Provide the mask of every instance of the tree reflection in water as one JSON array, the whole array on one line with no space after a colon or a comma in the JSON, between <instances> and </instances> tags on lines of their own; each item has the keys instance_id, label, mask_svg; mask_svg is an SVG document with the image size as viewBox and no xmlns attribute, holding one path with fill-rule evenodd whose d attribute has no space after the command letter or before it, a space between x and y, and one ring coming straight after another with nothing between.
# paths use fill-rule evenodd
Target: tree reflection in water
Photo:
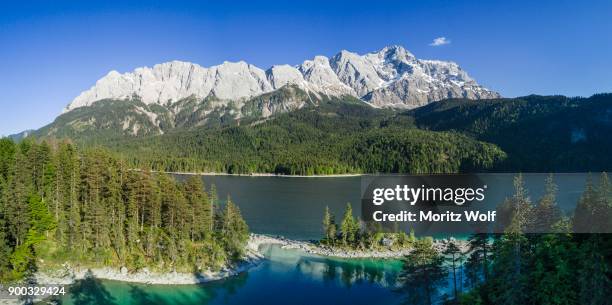
<instances>
[{"instance_id":1,"label":"tree reflection in water","mask_svg":"<svg viewBox=\"0 0 612 305\"><path fill-rule=\"evenodd\" d=\"M326 282L330 282L337 281L345 287L350 287L355 284L365 282L373 284L377 284L383 287L394 287L396 284L397 271L393 267L394 262L392 260L384 261L376 261L369 259L341 259L317 257L313 256L311 257L305 257L298 262L296 267L301 273L310 274L316 277L318 275Z\"/></svg>"},{"instance_id":2,"label":"tree reflection in water","mask_svg":"<svg viewBox=\"0 0 612 305\"><path fill-rule=\"evenodd\" d=\"M95 278L91 270L88 270L83 279L75 282L69 289L73 303L77 305L113 305L117 304L115 299L104 286L99 279Z\"/></svg>"}]
</instances>

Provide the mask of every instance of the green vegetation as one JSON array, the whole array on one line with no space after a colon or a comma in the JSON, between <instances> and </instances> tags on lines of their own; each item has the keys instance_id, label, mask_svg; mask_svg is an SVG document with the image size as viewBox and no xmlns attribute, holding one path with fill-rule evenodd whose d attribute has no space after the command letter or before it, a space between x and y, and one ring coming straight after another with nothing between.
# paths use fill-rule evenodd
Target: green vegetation
<instances>
[{"instance_id":1,"label":"green vegetation","mask_svg":"<svg viewBox=\"0 0 612 305\"><path fill-rule=\"evenodd\" d=\"M417 240L412 230L409 235L402 231L395 233L386 233L382 232L382 228L368 224L364 225L358 218L354 217L351 204L347 203L340 226L336 225L335 216L330 212L328 207L326 207L322 223L323 237L319 242L322 245L334 248L353 250L396 250L400 249L411 248Z\"/></svg>"},{"instance_id":2,"label":"green vegetation","mask_svg":"<svg viewBox=\"0 0 612 305\"><path fill-rule=\"evenodd\" d=\"M612 292L612 239L610 234L592 234L607 231L604 227L612 222L612 187L606 173L602 174L596 187L589 181L572 217L565 217L556 205L556 187L551 174L546 180L546 192L534 205L531 201L520 174L514 181L515 194L498 206L498 216L507 215L500 223L503 234L476 233L470 236L465 247L459 247L456 241L451 240L443 250L435 247L430 237L416 239L413 233L382 233L381 229L362 223L352 215L352 207L348 204L339 227L333 215L326 208L323 219L323 237L320 243L330 247L353 250L408 249L413 250L403 260L403 269L398 278L399 291L406 295L405 304L437 304L439 299L445 304L502 304L511 305L534 304L568 305L575 304L610 304L609 296ZM449 275L451 288L448 293L440 296L439 289L449 284ZM525 232L551 232L555 233L534 234ZM571 232L592 233L583 234Z\"/></svg>"},{"instance_id":3,"label":"green vegetation","mask_svg":"<svg viewBox=\"0 0 612 305\"><path fill-rule=\"evenodd\" d=\"M520 175L515 178L515 195L503 203L502 209L511 208L510 217L504 234L493 235L475 234L469 238L470 248L469 256L466 266L466 284L470 291L460 294L456 302L463 304L610 304L612 260L612 240L609 234L585 234L569 233L574 230L583 231L580 227L585 220L589 223L600 224L601 213L609 225L612 208L612 191L607 175L603 172L598 188L588 185L580 201L579 206L571 219L561 216L556 207L555 198L556 187L550 177L547 180L547 192L536 205L532 204ZM539 230L557 233L539 234L525 234ZM591 233L602 229L593 227ZM590 214L588 221L583 218Z\"/></svg>"},{"instance_id":4,"label":"green vegetation","mask_svg":"<svg viewBox=\"0 0 612 305\"><path fill-rule=\"evenodd\" d=\"M609 134L612 134L612 94L598 94L587 98L570 98L562 96L529 96L512 99L481 100L477 101L459 99L442 101L409 111L398 116L398 120L414 119L416 125L422 129L441 131L455 131L485 142L494 143L507 154L507 158L496 166L496 171L525 172L569 172L606 171L612 169L612 159L608 157L612 147Z\"/></svg>"},{"instance_id":5,"label":"green vegetation","mask_svg":"<svg viewBox=\"0 0 612 305\"><path fill-rule=\"evenodd\" d=\"M218 128L208 128L168 133L164 135L109 142L107 146L125 156L131 166L166 171L194 171L205 172L298 174L302 175L383 172L437 173L490 169L505 158L505 154L494 145L477 141L458 133L434 132L413 128L409 123L388 125L388 120L395 112L375 109L363 104L342 102L330 102L275 116L271 120Z\"/></svg>"},{"instance_id":6,"label":"green vegetation","mask_svg":"<svg viewBox=\"0 0 612 305\"><path fill-rule=\"evenodd\" d=\"M82 266L124 266L134 269L147 267L159 270L175 270L188 272L205 269L217 269L242 258L248 236L248 228L235 204L228 200L223 208L219 206L214 187L206 193L200 178L194 176L179 184L171 176L143 171L129 170L125 162L102 149L80 151L67 142L51 143L26 140L17 144L7 139L0 139L0 281L16 281L41 268L57 268L65 262Z\"/></svg>"},{"instance_id":7,"label":"green vegetation","mask_svg":"<svg viewBox=\"0 0 612 305\"><path fill-rule=\"evenodd\" d=\"M477 100L455 99L440 101L409 111L400 111L373 108L351 97L335 98L312 95L291 86L242 102L240 106L232 104L221 107L218 99L212 96L202 100L191 97L168 105L145 105L136 98L121 101L105 100L63 114L53 123L33 133L40 138L69 138L87 147L102 145L123 156L131 167L165 171L195 171L202 172L299 174L304 175L358 173L440 173L499 171L525 172L560 171L605 171L612 167L608 153L612 148L609 136L612 132L612 94L595 95L589 98L569 98L561 96L530 96L512 99Z\"/></svg>"},{"instance_id":8,"label":"green vegetation","mask_svg":"<svg viewBox=\"0 0 612 305\"><path fill-rule=\"evenodd\" d=\"M444 258L433 247L431 239L423 239L414 243L414 247L411 253L404 258L402 271L398 278L400 285L400 291L406 293L405 304L425 304L429 305L434 304L435 291L440 287L444 285L447 278L448 272L444 265Z\"/></svg>"}]
</instances>

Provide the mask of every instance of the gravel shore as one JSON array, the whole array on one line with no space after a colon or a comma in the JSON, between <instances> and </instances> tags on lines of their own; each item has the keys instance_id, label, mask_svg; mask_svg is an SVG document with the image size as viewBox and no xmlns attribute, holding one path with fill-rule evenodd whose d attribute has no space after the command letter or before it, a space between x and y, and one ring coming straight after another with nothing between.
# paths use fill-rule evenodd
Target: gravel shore
<instances>
[{"instance_id":1,"label":"gravel shore","mask_svg":"<svg viewBox=\"0 0 612 305\"><path fill-rule=\"evenodd\" d=\"M60 270L42 272L36 273L36 282L40 285L69 285L78 280L91 276L100 279L149 284L164 285L179 285L196 284L223 279L245 272L261 263L265 259L260 250L262 245L270 244L279 246L284 249L296 249L314 255L343 258L400 258L410 253L412 249L384 250L353 250L323 246L307 241L297 241L278 236L271 236L259 234L251 234L247 243L245 258L239 263L232 266L227 266L218 271L206 271L196 274L190 273L168 272L162 273L152 272L145 268L136 272L130 272L126 267L118 268L75 268L67 264ZM462 251L467 251L468 247L467 242L460 240L438 239L434 241L434 247L442 253L451 240L455 242ZM24 302L17 300L0 300L0 305L22 304Z\"/></svg>"},{"instance_id":2,"label":"gravel shore","mask_svg":"<svg viewBox=\"0 0 612 305\"><path fill-rule=\"evenodd\" d=\"M384 250L352 250L318 245L312 242L304 241L298 241L284 238L258 234L251 234L247 244L245 257L240 263L222 268L220 271L204 271L198 274L174 272L166 272L162 273L149 271L147 268L134 272L124 267L120 268L105 267L101 268L78 268L66 265L60 270L42 272L36 273L36 281L40 284L59 284L68 285L78 280L85 278L88 274L100 279L150 284L169 285L196 284L223 279L246 271L256 266L264 260L264 256L260 251L261 246L265 244L275 244L284 249L296 249L309 254L343 258L400 258L410 253L411 249L406 248L395 250L390 249ZM443 251L448 240L435 240L434 245L439 251ZM456 241L459 245L460 249L465 250L467 246L464 241Z\"/></svg>"},{"instance_id":3,"label":"gravel shore","mask_svg":"<svg viewBox=\"0 0 612 305\"><path fill-rule=\"evenodd\" d=\"M275 244L279 245L284 249L297 249L305 252L311 254L331 257L346 258L399 258L407 255L413 250L409 248L398 249L368 250L356 250L325 246L306 241L299 241L288 239L281 237L275 237L264 235L252 234L249 243L251 248L256 249L263 244ZM442 253L446 248L447 244L451 241L455 242L461 251L466 252L468 251L467 241L451 239L436 239L433 243L434 248Z\"/></svg>"}]
</instances>

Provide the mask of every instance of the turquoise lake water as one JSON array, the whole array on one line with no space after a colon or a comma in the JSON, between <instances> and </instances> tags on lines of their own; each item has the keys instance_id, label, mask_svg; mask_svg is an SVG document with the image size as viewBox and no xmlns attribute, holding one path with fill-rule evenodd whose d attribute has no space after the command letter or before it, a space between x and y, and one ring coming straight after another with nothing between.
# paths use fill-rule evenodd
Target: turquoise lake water
<instances>
[{"instance_id":1,"label":"turquoise lake water","mask_svg":"<svg viewBox=\"0 0 612 305\"><path fill-rule=\"evenodd\" d=\"M401 262L396 260L378 260L364 259L354 260L325 258L306 254L297 250L285 250L275 246L264 246L264 252L267 259L263 263L249 271L228 279L197 285L149 285L100 280L89 280L71 288L72 293L61 300L63 304L143 304L273 304L397 304L402 296L393 291L396 276L401 267Z\"/></svg>"}]
</instances>

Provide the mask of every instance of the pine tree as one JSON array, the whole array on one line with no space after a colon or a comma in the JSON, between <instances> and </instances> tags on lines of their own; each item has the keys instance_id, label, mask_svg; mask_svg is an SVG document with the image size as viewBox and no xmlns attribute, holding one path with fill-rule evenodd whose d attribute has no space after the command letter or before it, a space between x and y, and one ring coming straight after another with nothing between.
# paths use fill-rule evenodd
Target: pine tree
<instances>
[{"instance_id":1,"label":"pine tree","mask_svg":"<svg viewBox=\"0 0 612 305\"><path fill-rule=\"evenodd\" d=\"M107 217L110 228L108 229L109 233L110 244L115 254L116 259L124 265L126 262L127 257L127 252L125 235L126 209L122 195L121 178L124 174L120 166L115 164L111 163L107 170L106 174L107 178L103 192L104 193L103 206L107 207Z\"/></svg>"},{"instance_id":2,"label":"pine tree","mask_svg":"<svg viewBox=\"0 0 612 305\"><path fill-rule=\"evenodd\" d=\"M552 174L546 178L545 187L546 190L544 196L539 201L537 206L533 209L532 218L532 226L529 231L536 233L546 233L551 231L554 224L561 220L562 214L556 203L556 197L557 187L554 183Z\"/></svg>"},{"instance_id":3,"label":"pine tree","mask_svg":"<svg viewBox=\"0 0 612 305\"><path fill-rule=\"evenodd\" d=\"M608 234L590 234L580 236L578 250L580 269L578 275L578 303L590 305L599 304L611 304L612 302L609 297L612 292L612 282L609 276L612 269L611 256L612 258L612 242ZM594 189L591 183L587 183L587 188L583 194L580 204L580 208L585 210L579 211L577 206L575 218L582 217L581 221L574 220L574 226L578 225L588 227L589 232L606 232L606 228L601 226L609 226L611 221L609 218L612 201L611 195L612 191L611 186L606 173L602 173L598 187Z\"/></svg>"},{"instance_id":4,"label":"pine tree","mask_svg":"<svg viewBox=\"0 0 612 305\"><path fill-rule=\"evenodd\" d=\"M216 185L212 184L210 188L209 195L210 214L209 217L209 230L212 232L214 228L215 219L216 215L216 210L218 201L218 197Z\"/></svg>"},{"instance_id":5,"label":"pine tree","mask_svg":"<svg viewBox=\"0 0 612 305\"><path fill-rule=\"evenodd\" d=\"M595 191L593 185L592 178L589 173L586 184L585 189L574 211L573 224L573 228L574 232L579 233L588 233L593 232L592 224L593 214L593 206L595 205L596 197Z\"/></svg>"},{"instance_id":6,"label":"pine tree","mask_svg":"<svg viewBox=\"0 0 612 305\"><path fill-rule=\"evenodd\" d=\"M444 259L433 247L431 240L420 240L415 243L413 251L403 259L403 265L402 270L398 278L401 286L400 290L406 293L405 303L410 304L425 304L429 305L434 304L434 299L438 292L438 288L443 285L447 276L447 272L443 265Z\"/></svg>"},{"instance_id":7,"label":"pine tree","mask_svg":"<svg viewBox=\"0 0 612 305\"><path fill-rule=\"evenodd\" d=\"M248 238L248 227L241 215L239 208L233 203L229 197L228 198L224 211L222 215L221 228L222 239L226 250L232 258L237 259L241 257L244 251L244 247Z\"/></svg>"},{"instance_id":8,"label":"pine tree","mask_svg":"<svg viewBox=\"0 0 612 305\"><path fill-rule=\"evenodd\" d=\"M495 281L493 284L497 289L491 297L493 302L504 305L514 305L523 304L526 300L526 295L524 292L526 288L524 269L527 263L527 258L529 246L529 240L525 237L524 232L530 225L530 214L532 210L531 202L529 198L521 174L514 178L514 184L515 194L506 202L511 208L512 213L510 221L510 225L506 228L506 232L500 239L496 240L496 251L495 256L496 262L494 271L496 275Z\"/></svg>"},{"instance_id":9,"label":"pine tree","mask_svg":"<svg viewBox=\"0 0 612 305\"><path fill-rule=\"evenodd\" d=\"M6 187L2 173L0 173L0 282L4 280L8 277L10 269L10 262L9 258L11 254L12 250L8 240L9 236L8 231L6 226L5 215L4 211L5 211L4 195L3 194L8 191Z\"/></svg>"},{"instance_id":10,"label":"pine tree","mask_svg":"<svg viewBox=\"0 0 612 305\"><path fill-rule=\"evenodd\" d=\"M353 245L355 242L357 237L358 225L356 221L353 216L351 203L347 203L340 229L341 229L341 236L343 245Z\"/></svg>"},{"instance_id":11,"label":"pine tree","mask_svg":"<svg viewBox=\"0 0 612 305\"><path fill-rule=\"evenodd\" d=\"M336 237L336 234L337 228L333 214L331 214L328 206L326 206L323 219L323 220L324 242L328 244L333 244Z\"/></svg>"},{"instance_id":12,"label":"pine tree","mask_svg":"<svg viewBox=\"0 0 612 305\"><path fill-rule=\"evenodd\" d=\"M17 246L22 245L25 241L30 226L28 204L28 196L33 190L30 173L28 172L26 164L30 163L21 152L26 148L22 147L17 151L15 160L16 164L24 164L20 166L13 167L14 171L7 181L7 187L12 191L5 193L5 199L6 219L8 223L9 233ZM26 145L25 147L30 147Z\"/></svg>"},{"instance_id":13,"label":"pine tree","mask_svg":"<svg viewBox=\"0 0 612 305\"><path fill-rule=\"evenodd\" d=\"M449 256L447 260L451 263L452 274L453 278L453 287L454 297L455 301L458 297L457 282L457 273L456 275L457 264L459 257L461 253L460 249L457 246L454 241L450 241L452 242L449 242L443 254Z\"/></svg>"},{"instance_id":14,"label":"pine tree","mask_svg":"<svg viewBox=\"0 0 612 305\"><path fill-rule=\"evenodd\" d=\"M576 250L569 234L544 234L535 239L533 245L534 249L533 258L528 270L529 274L526 276L529 287L530 298L534 304L548 304L552 305L575 304L577 299L575 285L576 271L574 267L576 263L574 255Z\"/></svg>"},{"instance_id":15,"label":"pine tree","mask_svg":"<svg viewBox=\"0 0 612 305\"><path fill-rule=\"evenodd\" d=\"M606 172L601 172L600 179L595 195L596 199L592 208L593 209L592 214L593 215L592 222L592 229L594 233L602 233L609 232L609 227L612 223L612 185L609 180L608 176Z\"/></svg>"},{"instance_id":16,"label":"pine tree","mask_svg":"<svg viewBox=\"0 0 612 305\"><path fill-rule=\"evenodd\" d=\"M198 176L191 176L185 181L184 190L187 201L190 208L190 223L191 231L190 235L192 241L201 240L205 237L211 224L209 222L211 212L209 202L209 198L204 191L204 187L201 178Z\"/></svg>"},{"instance_id":17,"label":"pine tree","mask_svg":"<svg viewBox=\"0 0 612 305\"><path fill-rule=\"evenodd\" d=\"M32 193L29 197L28 203L30 212L30 220L31 224L30 229L41 235L45 233L50 230L55 229L56 225L52 215L49 212L48 207L43 199L36 193Z\"/></svg>"},{"instance_id":18,"label":"pine tree","mask_svg":"<svg viewBox=\"0 0 612 305\"><path fill-rule=\"evenodd\" d=\"M36 262L44 260L51 264L60 260L84 264L95 263L126 266L136 269L152 265L168 268L189 268L193 266L215 268L241 258L248 238L248 228L237 207L229 200L222 213L217 218L214 212L216 189L210 195L205 192L199 179L180 184L170 176L135 170L127 170L122 160L116 159L107 151L97 148L80 154L70 142L47 144L29 140L16 145L0 139L0 280L18 280L36 270Z\"/></svg>"},{"instance_id":19,"label":"pine tree","mask_svg":"<svg viewBox=\"0 0 612 305\"><path fill-rule=\"evenodd\" d=\"M488 280L489 272L489 266L491 253L489 240L490 238L489 234L483 233L474 233L468 238L469 252L470 253L467 266L466 265L469 283L471 287L480 282L481 275L485 282Z\"/></svg>"},{"instance_id":20,"label":"pine tree","mask_svg":"<svg viewBox=\"0 0 612 305\"><path fill-rule=\"evenodd\" d=\"M15 156L16 148L14 142L9 139L5 138L0 138L0 176L6 181L8 177L12 172L12 169L15 163Z\"/></svg>"}]
</instances>

